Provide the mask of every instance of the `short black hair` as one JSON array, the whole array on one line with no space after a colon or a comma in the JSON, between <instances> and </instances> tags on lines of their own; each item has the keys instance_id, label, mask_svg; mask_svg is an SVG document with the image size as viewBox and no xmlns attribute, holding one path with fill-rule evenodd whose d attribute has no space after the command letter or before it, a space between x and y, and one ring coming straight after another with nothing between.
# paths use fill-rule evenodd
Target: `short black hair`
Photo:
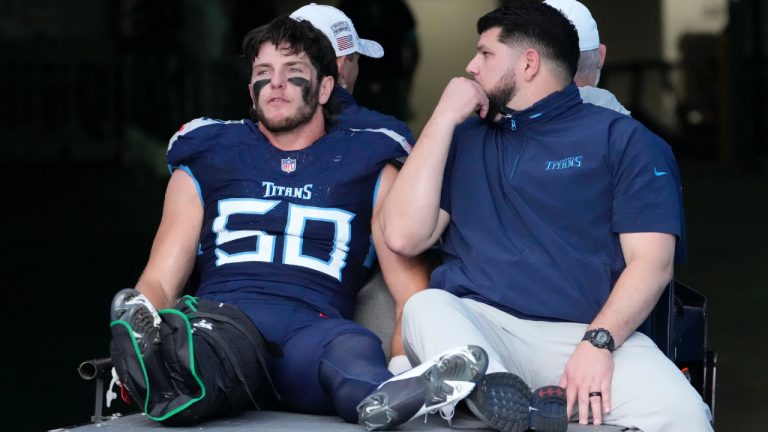
<instances>
[{"instance_id":1,"label":"short black hair","mask_svg":"<svg viewBox=\"0 0 768 432\"><path fill-rule=\"evenodd\" d=\"M329 76L333 78L335 83L338 79L338 71L335 51L327 37L307 20L298 21L291 18L287 15L281 15L269 23L249 31L244 37L242 45L243 56L247 59L249 71L259 52L261 45L268 42L277 47L286 46L288 53L292 55L304 52L317 72L318 76L318 82L323 78ZM322 107L327 131L332 126L333 116L340 111L340 106L334 98L330 98L328 102Z\"/></svg>"},{"instance_id":2,"label":"short black hair","mask_svg":"<svg viewBox=\"0 0 768 432\"><path fill-rule=\"evenodd\" d=\"M572 82L577 69L580 52L577 31L571 22L558 10L539 0L509 0L505 5L481 17L477 23L477 32L481 34L493 28L499 27L501 31L499 41L508 45L525 44L530 45L538 51L541 56L552 61L555 66L561 69L565 82Z\"/></svg>"}]
</instances>

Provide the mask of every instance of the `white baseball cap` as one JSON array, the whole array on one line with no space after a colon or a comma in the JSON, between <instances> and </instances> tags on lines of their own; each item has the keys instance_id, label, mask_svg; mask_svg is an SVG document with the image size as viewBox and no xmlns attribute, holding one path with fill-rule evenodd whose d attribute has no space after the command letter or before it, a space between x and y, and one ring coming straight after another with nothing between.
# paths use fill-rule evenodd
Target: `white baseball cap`
<instances>
[{"instance_id":1,"label":"white baseball cap","mask_svg":"<svg viewBox=\"0 0 768 432\"><path fill-rule=\"evenodd\" d=\"M360 39L350 18L336 7L312 3L298 9L289 16L298 21L307 20L315 27L324 33L331 42L338 58L356 52L369 57L380 58L384 55L383 47L377 42L365 39Z\"/></svg>"},{"instance_id":2,"label":"white baseball cap","mask_svg":"<svg viewBox=\"0 0 768 432\"><path fill-rule=\"evenodd\" d=\"M596 22L593 18L588 8L578 1L574 0L546 0L543 2L558 10L574 24L578 34L580 51L586 51L595 49L599 47L600 43L599 35Z\"/></svg>"}]
</instances>

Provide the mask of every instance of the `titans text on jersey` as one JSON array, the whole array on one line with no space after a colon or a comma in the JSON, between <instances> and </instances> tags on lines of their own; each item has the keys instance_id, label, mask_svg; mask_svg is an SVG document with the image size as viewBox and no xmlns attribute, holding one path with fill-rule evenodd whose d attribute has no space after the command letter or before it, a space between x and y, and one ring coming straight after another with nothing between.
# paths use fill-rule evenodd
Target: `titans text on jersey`
<instances>
[{"instance_id":1,"label":"titans text on jersey","mask_svg":"<svg viewBox=\"0 0 768 432\"><path fill-rule=\"evenodd\" d=\"M264 198L278 196L295 197L308 200L312 198L312 191L313 185L309 184L302 187L296 187L276 185L275 183L266 181L261 183L265 187Z\"/></svg>"}]
</instances>

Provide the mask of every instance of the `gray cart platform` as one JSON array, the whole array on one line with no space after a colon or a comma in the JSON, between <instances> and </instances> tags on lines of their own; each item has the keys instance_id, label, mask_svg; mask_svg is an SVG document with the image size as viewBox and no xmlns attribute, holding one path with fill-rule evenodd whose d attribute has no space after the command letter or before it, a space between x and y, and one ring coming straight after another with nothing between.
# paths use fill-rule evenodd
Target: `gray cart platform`
<instances>
[{"instance_id":1,"label":"gray cart platform","mask_svg":"<svg viewBox=\"0 0 768 432\"><path fill-rule=\"evenodd\" d=\"M203 431L251 432L256 431L293 432L297 431L314 432L366 432L362 426L346 423L337 416L321 416L271 411L248 411L236 417L214 420L190 427L167 427L148 419L140 413L122 417L116 417L104 422L68 429L59 429L81 432L112 432L157 431L163 430L172 432ZM486 430L480 422L467 414L458 411L450 426L438 415L429 415L426 423L421 419L415 419L401 426L398 430L411 431ZM637 429L605 425L597 427L591 425L583 426L576 423L570 423L568 432L610 432L637 431Z\"/></svg>"}]
</instances>

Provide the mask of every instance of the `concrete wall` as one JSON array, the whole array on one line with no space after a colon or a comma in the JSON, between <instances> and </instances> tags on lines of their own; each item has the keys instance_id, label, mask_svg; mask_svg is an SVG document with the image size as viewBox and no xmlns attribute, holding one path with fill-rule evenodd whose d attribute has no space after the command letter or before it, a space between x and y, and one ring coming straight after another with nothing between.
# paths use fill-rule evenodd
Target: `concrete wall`
<instances>
[{"instance_id":1,"label":"concrete wall","mask_svg":"<svg viewBox=\"0 0 768 432\"><path fill-rule=\"evenodd\" d=\"M664 0L662 4L662 12L661 16L662 26L662 52L665 59L671 61L676 61L680 59L679 42L681 36L686 33L721 33L728 21L728 0Z\"/></svg>"},{"instance_id":2,"label":"concrete wall","mask_svg":"<svg viewBox=\"0 0 768 432\"><path fill-rule=\"evenodd\" d=\"M415 134L419 133L428 119L445 86L452 77L466 75L464 69L474 53L478 37L475 28L477 18L499 6L497 0L407 0L417 22L421 54L410 98L415 115L410 124Z\"/></svg>"}]
</instances>

